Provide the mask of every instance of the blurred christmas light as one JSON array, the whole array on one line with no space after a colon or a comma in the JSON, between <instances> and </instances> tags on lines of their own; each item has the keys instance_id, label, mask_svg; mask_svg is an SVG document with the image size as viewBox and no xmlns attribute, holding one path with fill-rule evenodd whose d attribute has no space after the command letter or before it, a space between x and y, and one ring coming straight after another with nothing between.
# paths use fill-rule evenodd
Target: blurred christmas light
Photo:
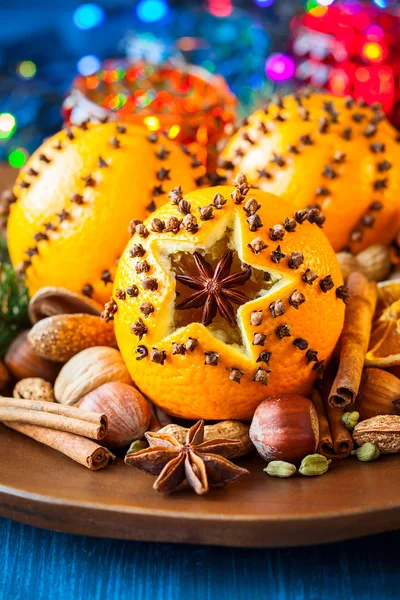
<instances>
[{"instance_id":1,"label":"blurred christmas light","mask_svg":"<svg viewBox=\"0 0 400 600\"><path fill-rule=\"evenodd\" d=\"M379 43L373 42L367 42L362 48L362 53L363 57L371 62L378 63L382 62L385 57L385 52L383 47Z\"/></svg>"},{"instance_id":2,"label":"blurred christmas light","mask_svg":"<svg viewBox=\"0 0 400 600\"><path fill-rule=\"evenodd\" d=\"M144 123L150 131L158 131L160 127L160 122L158 118L154 116L146 116L143 121Z\"/></svg>"},{"instance_id":3,"label":"blurred christmas light","mask_svg":"<svg viewBox=\"0 0 400 600\"><path fill-rule=\"evenodd\" d=\"M217 17L225 17L229 16L233 12L233 8L231 0L208 0L208 9L211 14Z\"/></svg>"},{"instance_id":4,"label":"blurred christmas light","mask_svg":"<svg viewBox=\"0 0 400 600\"><path fill-rule=\"evenodd\" d=\"M168 137L171 139L175 139L178 135L181 129L181 128L178 124L171 126L168 132Z\"/></svg>"},{"instance_id":5,"label":"blurred christmas light","mask_svg":"<svg viewBox=\"0 0 400 600\"><path fill-rule=\"evenodd\" d=\"M363 67L361 67L356 70L355 77L357 80L363 83L367 82L370 78L370 74L367 68Z\"/></svg>"},{"instance_id":6,"label":"blurred christmas light","mask_svg":"<svg viewBox=\"0 0 400 600\"><path fill-rule=\"evenodd\" d=\"M387 1L385 0L373 0L376 5L380 8L386 8L387 6Z\"/></svg>"},{"instance_id":7,"label":"blurred christmas light","mask_svg":"<svg viewBox=\"0 0 400 600\"><path fill-rule=\"evenodd\" d=\"M295 72L295 64L293 60L290 56L280 53L276 53L270 55L267 60L265 66L265 70L267 77L271 80L276 82L280 82L285 81L292 78Z\"/></svg>"},{"instance_id":8,"label":"blurred christmas light","mask_svg":"<svg viewBox=\"0 0 400 600\"><path fill-rule=\"evenodd\" d=\"M30 61L24 61L20 62L17 66L17 74L23 78L26 79L31 79L35 76L37 69L37 68L34 62L29 60Z\"/></svg>"},{"instance_id":9,"label":"blurred christmas light","mask_svg":"<svg viewBox=\"0 0 400 600\"><path fill-rule=\"evenodd\" d=\"M76 26L80 29L87 30L95 27L99 25L104 21L105 15L104 11L101 7L94 3L87 3L79 6L75 11L73 15L73 20Z\"/></svg>"},{"instance_id":10,"label":"blurred christmas light","mask_svg":"<svg viewBox=\"0 0 400 600\"><path fill-rule=\"evenodd\" d=\"M97 56L93 55L86 55L81 58L77 63L77 70L80 74L85 76L89 76L93 74L101 68L101 61Z\"/></svg>"},{"instance_id":11,"label":"blurred christmas light","mask_svg":"<svg viewBox=\"0 0 400 600\"><path fill-rule=\"evenodd\" d=\"M168 3L164 0L140 0L136 8L136 13L138 18L142 21L148 23L154 22L158 21L162 19L168 14L169 10Z\"/></svg>"},{"instance_id":12,"label":"blurred christmas light","mask_svg":"<svg viewBox=\"0 0 400 600\"><path fill-rule=\"evenodd\" d=\"M16 126L16 120L14 116L10 113L2 113L0 116L0 140L8 139L12 136L15 130Z\"/></svg>"},{"instance_id":13,"label":"blurred christmas light","mask_svg":"<svg viewBox=\"0 0 400 600\"><path fill-rule=\"evenodd\" d=\"M22 167L25 163L28 157L28 153L25 149L21 148L19 148L14 150L9 154L8 159L10 166L15 167L13 168L18 168Z\"/></svg>"},{"instance_id":14,"label":"blurred christmas light","mask_svg":"<svg viewBox=\"0 0 400 600\"><path fill-rule=\"evenodd\" d=\"M374 25L369 26L366 31L366 35L369 40L374 41L378 41L382 40L384 36L384 32L382 28L378 25Z\"/></svg>"},{"instance_id":15,"label":"blurred christmas light","mask_svg":"<svg viewBox=\"0 0 400 600\"><path fill-rule=\"evenodd\" d=\"M254 0L257 5L263 8L270 7L276 1L274 0Z\"/></svg>"},{"instance_id":16,"label":"blurred christmas light","mask_svg":"<svg viewBox=\"0 0 400 600\"><path fill-rule=\"evenodd\" d=\"M327 6L323 6L317 3L316 4L316 0L310 0L307 4L308 15L309 14L314 17L318 18L322 17L326 15L328 11L328 7Z\"/></svg>"},{"instance_id":17,"label":"blurred christmas light","mask_svg":"<svg viewBox=\"0 0 400 600\"><path fill-rule=\"evenodd\" d=\"M333 4L334 0L317 0L319 5L324 6L331 6L329 5Z\"/></svg>"}]
</instances>

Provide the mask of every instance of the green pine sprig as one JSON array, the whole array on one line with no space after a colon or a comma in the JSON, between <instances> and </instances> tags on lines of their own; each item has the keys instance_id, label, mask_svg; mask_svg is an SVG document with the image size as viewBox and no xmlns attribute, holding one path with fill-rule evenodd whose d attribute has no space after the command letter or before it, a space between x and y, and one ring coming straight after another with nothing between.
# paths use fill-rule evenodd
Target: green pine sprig
<instances>
[{"instance_id":1,"label":"green pine sprig","mask_svg":"<svg viewBox=\"0 0 400 600\"><path fill-rule=\"evenodd\" d=\"M4 356L11 342L21 330L29 326L28 309L29 298L27 288L22 278L20 278L10 264L6 263L0 263L0 356Z\"/></svg>"}]
</instances>

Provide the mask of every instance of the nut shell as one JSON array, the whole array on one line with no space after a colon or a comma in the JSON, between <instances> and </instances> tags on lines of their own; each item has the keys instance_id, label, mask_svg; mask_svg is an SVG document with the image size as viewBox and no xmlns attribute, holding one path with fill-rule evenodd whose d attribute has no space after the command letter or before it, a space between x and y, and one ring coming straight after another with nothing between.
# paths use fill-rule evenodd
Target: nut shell
<instances>
[{"instance_id":1,"label":"nut shell","mask_svg":"<svg viewBox=\"0 0 400 600\"><path fill-rule=\"evenodd\" d=\"M311 401L304 397L293 395L282 395L268 398L261 403L256 410L250 428L250 437L258 452L263 459L267 461L280 460L291 463L299 463L305 456L315 453L318 444L319 436L318 415Z\"/></svg>"},{"instance_id":2,"label":"nut shell","mask_svg":"<svg viewBox=\"0 0 400 600\"><path fill-rule=\"evenodd\" d=\"M91 410L95 412L104 412L108 420L108 427L106 435L102 440L102 444L112 448L120 448L125 447L133 441L142 438L147 429L150 421L150 409L148 403L142 394L135 388L126 384L118 382L111 382L100 386L83 397L79 402L79 407L87 410Z\"/></svg>"},{"instance_id":3,"label":"nut shell","mask_svg":"<svg viewBox=\"0 0 400 600\"><path fill-rule=\"evenodd\" d=\"M64 404L71 405L75 405L84 396L93 390L106 383L114 381L118 381L122 383L131 384L131 379L122 358L120 353L115 349L106 347L96 346L85 350L76 355L63 366L55 383L54 390L56 400Z\"/></svg>"},{"instance_id":4,"label":"nut shell","mask_svg":"<svg viewBox=\"0 0 400 600\"><path fill-rule=\"evenodd\" d=\"M252 451L253 447L249 434L249 427L243 423L236 421L222 421L212 425L206 425L204 428L204 442L217 439L239 440L242 444L238 449L234 449L228 458L235 458L247 455ZM180 444L185 444L186 434L190 429L176 424L168 424L157 432L175 436Z\"/></svg>"},{"instance_id":5,"label":"nut shell","mask_svg":"<svg viewBox=\"0 0 400 600\"><path fill-rule=\"evenodd\" d=\"M100 316L103 309L101 305L81 294L77 294L61 287L48 287L40 288L30 299L28 310L30 321L34 324L44 318L60 314L84 313L96 316Z\"/></svg>"},{"instance_id":6,"label":"nut shell","mask_svg":"<svg viewBox=\"0 0 400 600\"><path fill-rule=\"evenodd\" d=\"M57 377L61 367L57 364L40 357L34 350L28 341L28 330L17 336L10 346L5 356L4 361L7 368L14 377L18 380L33 377L39 377L49 382L53 383Z\"/></svg>"},{"instance_id":7,"label":"nut shell","mask_svg":"<svg viewBox=\"0 0 400 600\"><path fill-rule=\"evenodd\" d=\"M390 271L391 267L390 252L389 248L380 244L373 244L358 254L356 258L359 268L358 268L369 280L376 281L381 281L385 279Z\"/></svg>"},{"instance_id":8,"label":"nut shell","mask_svg":"<svg viewBox=\"0 0 400 600\"><path fill-rule=\"evenodd\" d=\"M99 317L86 314L62 314L46 318L35 324L28 335L29 342L38 354L44 358L57 362L65 362L86 348L97 346L104 346L117 347L114 331L113 322L107 322Z\"/></svg>"},{"instance_id":9,"label":"nut shell","mask_svg":"<svg viewBox=\"0 0 400 600\"><path fill-rule=\"evenodd\" d=\"M359 392L357 399L357 409L360 414L360 419L363 420L380 415L399 414L400 408L393 403L396 401L400 402L400 379L393 374L378 368L366 368L363 372Z\"/></svg>"},{"instance_id":10,"label":"nut shell","mask_svg":"<svg viewBox=\"0 0 400 600\"><path fill-rule=\"evenodd\" d=\"M49 382L39 378L26 378L19 381L14 388L13 393L13 397L17 399L22 399L53 402L55 401L53 387Z\"/></svg>"},{"instance_id":11,"label":"nut shell","mask_svg":"<svg viewBox=\"0 0 400 600\"><path fill-rule=\"evenodd\" d=\"M360 446L368 442L373 444L379 449L382 454L400 453L400 416L392 415L381 415L363 421L356 426L353 432L353 440Z\"/></svg>"}]
</instances>

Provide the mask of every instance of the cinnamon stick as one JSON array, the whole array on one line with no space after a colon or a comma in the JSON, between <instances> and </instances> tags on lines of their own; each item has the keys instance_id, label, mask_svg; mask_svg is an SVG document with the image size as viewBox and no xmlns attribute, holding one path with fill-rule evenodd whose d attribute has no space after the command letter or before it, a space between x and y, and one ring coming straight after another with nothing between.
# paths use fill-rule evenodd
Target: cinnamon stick
<instances>
[{"instance_id":1,"label":"cinnamon stick","mask_svg":"<svg viewBox=\"0 0 400 600\"><path fill-rule=\"evenodd\" d=\"M333 408L345 407L353 403L357 395L359 387L366 353L367 353L371 330L372 320L375 310L377 299L377 287L375 282L370 282L362 273L352 272L348 279L348 286L350 294L346 308L344 325L340 340L340 359L337 374L331 389L328 400L329 406Z\"/></svg>"},{"instance_id":2,"label":"cinnamon stick","mask_svg":"<svg viewBox=\"0 0 400 600\"><path fill-rule=\"evenodd\" d=\"M351 452L354 446L351 434L346 428L342 421L343 409L336 409L329 406L327 402L324 402L318 390L313 389L312 400L318 414L320 436L317 450L321 454L332 459L339 459L346 458Z\"/></svg>"},{"instance_id":3,"label":"cinnamon stick","mask_svg":"<svg viewBox=\"0 0 400 600\"><path fill-rule=\"evenodd\" d=\"M12 422L19 422L48 428L66 432L97 440L103 439L106 434L107 428L107 417L103 414L51 402L44 402L20 399L0 397L0 420L7 423Z\"/></svg>"},{"instance_id":4,"label":"cinnamon stick","mask_svg":"<svg viewBox=\"0 0 400 600\"><path fill-rule=\"evenodd\" d=\"M12 422L6 422L6 426L23 434L60 452L69 457L78 463L94 471L104 468L108 463L112 456L107 449L86 438L74 434L61 431L57 431L43 427L28 424Z\"/></svg>"}]
</instances>

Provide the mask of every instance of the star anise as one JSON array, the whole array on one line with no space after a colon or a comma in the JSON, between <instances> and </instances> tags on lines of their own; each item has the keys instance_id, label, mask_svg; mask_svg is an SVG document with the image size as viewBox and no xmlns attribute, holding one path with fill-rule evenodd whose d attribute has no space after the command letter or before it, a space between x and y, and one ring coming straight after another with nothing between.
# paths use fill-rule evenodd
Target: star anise
<instances>
[{"instance_id":1,"label":"star anise","mask_svg":"<svg viewBox=\"0 0 400 600\"><path fill-rule=\"evenodd\" d=\"M156 491L163 493L168 493L172 492L185 482L200 496L208 491L210 486L223 486L236 480L243 476L249 474L247 470L235 465L226 458L241 442L236 440L218 439L204 442L204 421L200 420L188 430L184 444L180 443L175 436L159 433L147 432L146 437L150 447L125 457L125 463L149 474L158 476L153 486Z\"/></svg>"},{"instance_id":2,"label":"star anise","mask_svg":"<svg viewBox=\"0 0 400 600\"><path fill-rule=\"evenodd\" d=\"M251 300L242 292L231 288L242 285L251 278L251 269L248 265L242 271L230 274L233 258L232 250L227 250L214 269L197 251L192 255L199 275L176 275L177 281L190 288L197 290L177 306L176 309L189 309L203 307L202 318L203 325L209 325L215 317L218 311L229 323L232 327L236 326L233 304L243 304Z\"/></svg>"}]
</instances>

